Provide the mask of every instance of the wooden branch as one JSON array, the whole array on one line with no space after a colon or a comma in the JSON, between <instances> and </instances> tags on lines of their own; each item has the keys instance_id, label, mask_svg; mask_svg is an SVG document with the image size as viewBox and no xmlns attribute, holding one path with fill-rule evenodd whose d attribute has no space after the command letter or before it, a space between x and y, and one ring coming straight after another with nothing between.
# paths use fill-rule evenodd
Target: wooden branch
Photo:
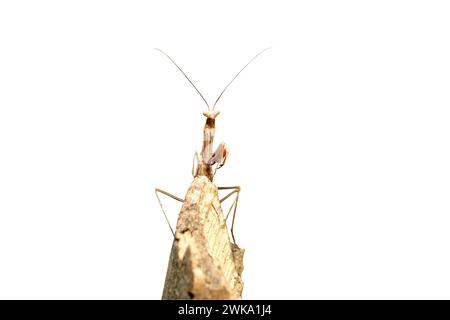
<instances>
[{"instance_id":1,"label":"wooden branch","mask_svg":"<svg viewBox=\"0 0 450 320\"><path fill-rule=\"evenodd\" d=\"M217 187L203 175L195 178L188 190L178 219L176 231L168 266L162 299L240 299L243 287L241 276L243 269L243 258L244 250L231 243L221 206L219 201Z\"/></svg>"}]
</instances>

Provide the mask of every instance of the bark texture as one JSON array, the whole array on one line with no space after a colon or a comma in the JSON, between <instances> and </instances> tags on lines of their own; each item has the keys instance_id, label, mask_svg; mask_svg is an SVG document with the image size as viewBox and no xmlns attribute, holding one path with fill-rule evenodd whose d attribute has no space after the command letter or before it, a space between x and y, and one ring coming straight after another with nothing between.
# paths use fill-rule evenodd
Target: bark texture
<instances>
[{"instance_id":1,"label":"bark texture","mask_svg":"<svg viewBox=\"0 0 450 320\"><path fill-rule=\"evenodd\" d=\"M188 190L178 219L175 236L170 256L163 293L162 299L241 299L243 284L241 277L243 269L243 258L244 250L231 243L228 231L219 201L217 187L203 175L195 178Z\"/></svg>"}]
</instances>

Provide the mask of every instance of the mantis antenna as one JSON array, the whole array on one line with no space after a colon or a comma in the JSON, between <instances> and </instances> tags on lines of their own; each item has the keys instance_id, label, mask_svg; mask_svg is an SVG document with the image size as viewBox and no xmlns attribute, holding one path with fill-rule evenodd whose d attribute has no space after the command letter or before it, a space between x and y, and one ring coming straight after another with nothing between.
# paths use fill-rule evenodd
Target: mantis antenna
<instances>
[{"instance_id":1,"label":"mantis antenna","mask_svg":"<svg viewBox=\"0 0 450 320\"><path fill-rule=\"evenodd\" d=\"M181 72L189 82L195 89L201 97L207 106L208 110L210 110L210 106L209 105L204 97L194 84L185 73L175 62L170 56L160 49L158 48L156 48L154 49L159 51L167 57Z\"/></svg>"},{"instance_id":2,"label":"mantis antenna","mask_svg":"<svg viewBox=\"0 0 450 320\"><path fill-rule=\"evenodd\" d=\"M231 84L239 75L248 65L260 55L264 52L272 48L270 47L267 48L261 51L257 54L241 69L232 79L225 87L216 100L213 106L212 110L214 110L217 103L223 94L226 90Z\"/></svg>"}]
</instances>

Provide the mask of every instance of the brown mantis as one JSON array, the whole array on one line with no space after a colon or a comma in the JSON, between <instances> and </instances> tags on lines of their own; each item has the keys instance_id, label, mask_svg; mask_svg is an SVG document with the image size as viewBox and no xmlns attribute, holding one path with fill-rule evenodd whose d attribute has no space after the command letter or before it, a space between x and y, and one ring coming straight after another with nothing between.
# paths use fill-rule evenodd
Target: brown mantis
<instances>
[{"instance_id":1,"label":"brown mantis","mask_svg":"<svg viewBox=\"0 0 450 320\"><path fill-rule=\"evenodd\" d=\"M200 176L206 176L212 182L216 172L219 169L225 164L229 151L224 142L222 142L213 153L213 143L215 131L215 119L220 113L215 107L223 94L231 84L248 65L261 54L271 48L266 48L254 56L231 80L225 87L217 98L211 109L205 98L185 73L175 62L172 58L160 49L154 48L163 54L176 66L197 92L206 104L208 110L203 112L206 120L203 130L203 140L202 149L199 157L197 152L195 152L192 168L192 174L194 178ZM234 243L236 244L234 233L234 225L240 190L240 186L228 186L226 187L217 187L218 190L231 190L226 196L220 199L220 203L226 200L233 195L236 195L225 217L226 222L233 209L231 228L231 233ZM156 188L155 193L165 218L172 233L175 237L175 233L164 210L161 200L158 193L163 194L182 203L184 200L162 189ZM217 212L216 208L213 209Z\"/></svg>"}]
</instances>

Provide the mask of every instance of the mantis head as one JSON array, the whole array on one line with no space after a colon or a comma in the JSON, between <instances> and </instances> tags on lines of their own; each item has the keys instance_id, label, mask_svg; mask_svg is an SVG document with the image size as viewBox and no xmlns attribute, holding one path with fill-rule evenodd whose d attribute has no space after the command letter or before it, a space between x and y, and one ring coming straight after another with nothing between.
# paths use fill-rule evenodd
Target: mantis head
<instances>
[{"instance_id":1,"label":"mantis head","mask_svg":"<svg viewBox=\"0 0 450 320\"><path fill-rule=\"evenodd\" d=\"M209 119L213 119L213 120L219 115L220 111L216 110L208 110L203 112L203 115Z\"/></svg>"}]
</instances>

